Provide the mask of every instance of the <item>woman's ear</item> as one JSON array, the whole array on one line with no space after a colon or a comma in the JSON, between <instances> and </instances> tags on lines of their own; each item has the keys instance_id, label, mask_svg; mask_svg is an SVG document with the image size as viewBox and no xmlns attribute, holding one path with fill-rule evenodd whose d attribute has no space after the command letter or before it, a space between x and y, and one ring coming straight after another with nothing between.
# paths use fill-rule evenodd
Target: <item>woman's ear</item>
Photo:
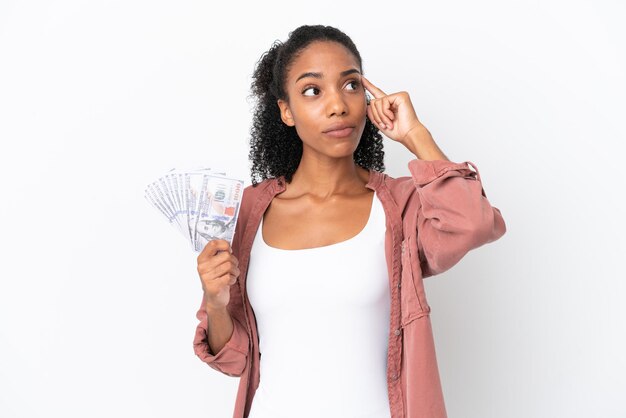
<instances>
[{"instance_id":1,"label":"woman's ear","mask_svg":"<svg viewBox=\"0 0 626 418\"><path fill-rule=\"evenodd\" d=\"M287 102L281 99L278 100L278 105L280 109L281 118L284 123L289 126L294 126L295 124L292 114L288 106Z\"/></svg>"}]
</instances>

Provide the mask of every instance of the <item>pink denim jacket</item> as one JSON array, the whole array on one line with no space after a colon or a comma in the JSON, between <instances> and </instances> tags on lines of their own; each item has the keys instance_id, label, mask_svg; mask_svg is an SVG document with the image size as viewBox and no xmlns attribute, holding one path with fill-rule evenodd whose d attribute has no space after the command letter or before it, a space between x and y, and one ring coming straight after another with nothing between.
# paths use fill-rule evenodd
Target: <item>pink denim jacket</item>
<instances>
[{"instance_id":1,"label":"pink denim jacket","mask_svg":"<svg viewBox=\"0 0 626 418\"><path fill-rule=\"evenodd\" d=\"M453 266L469 251L499 238L506 232L506 226L499 209L491 206L483 189L478 169L472 162L457 163L444 160L429 161L414 159L407 164L411 175L397 178L372 170L366 187L373 189L384 207L387 226L385 248L391 294L391 311L387 365L387 387L392 418L447 418L440 380L430 319L430 310L425 293L422 279L444 272ZM229 376L240 377L233 418L247 418L260 380L258 336L255 316L246 294L246 276L251 248L262 217L274 197L286 189L284 176L265 180L254 187L245 187L232 247L233 253L239 260L240 275L236 283L231 286L230 301L227 308L233 319L234 331L226 345L215 355L210 354L207 337L207 317L204 297L196 315L199 321L193 342L195 354L212 368ZM298 411L294 411L292 417L299 417Z\"/></svg>"}]
</instances>

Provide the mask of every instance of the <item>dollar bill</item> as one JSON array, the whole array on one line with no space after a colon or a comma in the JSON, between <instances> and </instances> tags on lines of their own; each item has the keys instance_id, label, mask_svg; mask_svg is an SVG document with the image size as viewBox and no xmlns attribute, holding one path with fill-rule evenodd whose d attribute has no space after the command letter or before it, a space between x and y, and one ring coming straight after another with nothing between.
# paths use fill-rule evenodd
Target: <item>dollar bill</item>
<instances>
[{"instance_id":1,"label":"dollar bill","mask_svg":"<svg viewBox=\"0 0 626 418\"><path fill-rule=\"evenodd\" d=\"M220 239L227 240L231 245L234 234L243 192L243 181L227 177L225 172L214 170L208 167L195 167L190 169L182 170L173 168L153 182L146 186L144 196L146 201L167 219L170 224L178 229L186 238L195 252L201 252L208 242L214 239Z\"/></svg>"}]
</instances>

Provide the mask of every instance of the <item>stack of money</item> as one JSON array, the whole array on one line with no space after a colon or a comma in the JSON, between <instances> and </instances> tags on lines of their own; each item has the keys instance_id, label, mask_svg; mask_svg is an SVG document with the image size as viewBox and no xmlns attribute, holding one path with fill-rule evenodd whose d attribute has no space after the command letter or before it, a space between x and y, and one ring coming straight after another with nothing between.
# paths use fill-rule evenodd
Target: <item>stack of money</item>
<instances>
[{"instance_id":1,"label":"stack of money","mask_svg":"<svg viewBox=\"0 0 626 418\"><path fill-rule=\"evenodd\" d=\"M227 240L231 245L235 230L236 223L243 192L243 181L226 177L225 173L219 172L214 172L209 168L198 168L187 170L173 168L164 175L146 186L144 196L148 202L166 218L170 224L180 231L190 243L193 250L199 253L210 240L217 239Z\"/></svg>"}]
</instances>

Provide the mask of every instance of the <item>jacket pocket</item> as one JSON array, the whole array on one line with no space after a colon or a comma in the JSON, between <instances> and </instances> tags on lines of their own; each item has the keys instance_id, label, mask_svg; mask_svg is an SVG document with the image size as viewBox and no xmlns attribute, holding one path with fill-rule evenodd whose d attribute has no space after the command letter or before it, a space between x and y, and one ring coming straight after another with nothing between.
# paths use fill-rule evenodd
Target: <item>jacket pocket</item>
<instances>
[{"instance_id":1,"label":"jacket pocket","mask_svg":"<svg viewBox=\"0 0 626 418\"><path fill-rule=\"evenodd\" d=\"M414 320L430 313L430 307L427 302L425 295L419 261L417 257L417 248L414 236L410 235L402 241L401 258L401 282L400 286L401 306L401 325L404 327Z\"/></svg>"}]
</instances>

